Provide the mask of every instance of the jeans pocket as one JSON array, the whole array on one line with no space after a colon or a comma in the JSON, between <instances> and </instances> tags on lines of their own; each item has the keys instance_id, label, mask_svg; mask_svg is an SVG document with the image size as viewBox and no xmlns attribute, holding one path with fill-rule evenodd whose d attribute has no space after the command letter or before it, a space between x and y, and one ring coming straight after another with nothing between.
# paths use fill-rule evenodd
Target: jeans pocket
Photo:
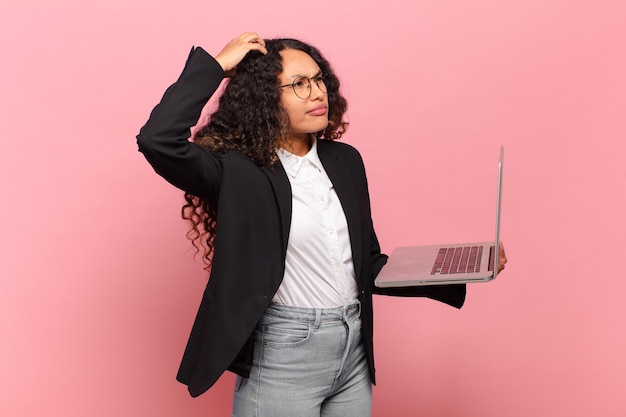
<instances>
[{"instance_id":1,"label":"jeans pocket","mask_svg":"<svg viewBox=\"0 0 626 417\"><path fill-rule=\"evenodd\" d=\"M283 348L300 345L304 343L310 338L311 330L308 323L301 323L296 321L282 320L264 324L261 328L264 347Z\"/></svg>"}]
</instances>

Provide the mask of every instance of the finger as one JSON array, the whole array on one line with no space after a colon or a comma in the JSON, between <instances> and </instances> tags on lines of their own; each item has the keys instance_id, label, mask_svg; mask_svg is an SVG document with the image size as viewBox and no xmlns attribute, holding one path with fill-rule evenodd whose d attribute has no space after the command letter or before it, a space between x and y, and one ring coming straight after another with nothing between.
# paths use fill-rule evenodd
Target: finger
<instances>
[{"instance_id":1,"label":"finger","mask_svg":"<svg viewBox=\"0 0 626 417\"><path fill-rule=\"evenodd\" d=\"M265 43L264 39L259 35L255 32L246 32L240 36L240 40L241 39L247 42L260 43L258 44L264 45Z\"/></svg>"},{"instance_id":2,"label":"finger","mask_svg":"<svg viewBox=\"0 0 626 417\"><path fill-rule=\"evenodd\" d=\"M242 40L248 44L249 50L256 50L261 52L264 54L268 54L265 46L265 40L260 36L256 33L246 33L245 37L242 34Z\"/></svg>"},{"instance_id":3,"label":"finger","mask_svg":"<svg viewBox=\"0 0 626 417\"><path fill-rule=\"evenodd\" d=\"M254 42L251 42L247 44L248 52L252 50L254 50L264 53L262 54L267 54L267 50L264 44L262 44Z\"/></svg>"},{"instance_id":4,"label":"finger","mask_svg":"<svg viewBox=\"0 0 626 417\"><path fill-rule=\"evenodd\" d=\"M499 242L499 259L505 260L503 261L506 262L507 260L506 254L503 243L501 242Z\"/></svg>"}]
</instances>

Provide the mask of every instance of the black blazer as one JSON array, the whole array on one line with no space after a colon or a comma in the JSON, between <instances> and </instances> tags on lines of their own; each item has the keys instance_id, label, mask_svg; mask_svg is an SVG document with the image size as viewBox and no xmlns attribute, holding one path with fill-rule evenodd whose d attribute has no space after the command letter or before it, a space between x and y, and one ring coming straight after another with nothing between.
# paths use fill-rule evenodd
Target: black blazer
<instances>
[{"instance_id":1,"label":"black blazer","mask_svg":"<svg viewBox=\"0 0 626 417\"><path fill-rule=\"evenodd\" d=\"M218 63L201 48L193 48L178 82L169 87L137 137L139 148L156 171L175 186L211 202L217 209L218 216L212 269L176 379L187 385L192 396L198 396L210 388L227 369L245 377L249 375L253 346L251 336L256 325L281 283L291 220L291 191L289 181L280 163L272 170L260 168L240 153L232 152L217 155L189 141L190 127L196 124L204 105L222 81L224 74ZM426 296L460 308L465 300L465 285L387 289L374 288L373 281L388 258L381 253L372 224L368 189L364 166L359 153L350 145L326 140L318 140L319 156L341 202L347 221L362 310L363 338L367 353L371 378L374 384L372 293L405 296Z\"/></svg>"}]
</instances>

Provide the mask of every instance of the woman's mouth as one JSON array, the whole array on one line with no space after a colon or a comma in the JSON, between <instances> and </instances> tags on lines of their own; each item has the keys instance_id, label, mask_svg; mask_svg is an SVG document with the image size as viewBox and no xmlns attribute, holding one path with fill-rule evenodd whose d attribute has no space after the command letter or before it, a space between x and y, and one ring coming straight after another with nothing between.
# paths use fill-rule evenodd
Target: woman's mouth
<instances>
[{"instance_id":1,"label":"woman's mouth","mask_svg":"<svg viewBox=\"0 0 626 417\"><path fill-rule=\"evenodd\" d=\"M320 105L308 111L307 114L309 114L315 116L321 116L326 114L327 112L327 106L325 105Z\"/></svg>"}]
</instances>

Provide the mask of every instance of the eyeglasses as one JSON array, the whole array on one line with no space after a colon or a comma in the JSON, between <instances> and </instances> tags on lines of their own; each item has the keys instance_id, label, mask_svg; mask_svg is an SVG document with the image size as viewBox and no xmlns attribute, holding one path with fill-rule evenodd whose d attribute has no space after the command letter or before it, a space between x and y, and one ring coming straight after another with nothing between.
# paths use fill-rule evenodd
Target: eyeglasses
<instances>
[{"instance_id":1,"label":"eyeglasses","mask_svg":"<svg viewBox=\"0 0 626 417\"><path fill-rule=\"evenodd\" d=\"M306 77L302 77L298 78L292 83L279 86L279 88L292 87L294 92L298 98L305 100L309 98L312 92L311 80L313 80L322 93L327 94L327 88L325 79L323 75L318 75L310 78Z\"/></svg>"}]
</instances>

